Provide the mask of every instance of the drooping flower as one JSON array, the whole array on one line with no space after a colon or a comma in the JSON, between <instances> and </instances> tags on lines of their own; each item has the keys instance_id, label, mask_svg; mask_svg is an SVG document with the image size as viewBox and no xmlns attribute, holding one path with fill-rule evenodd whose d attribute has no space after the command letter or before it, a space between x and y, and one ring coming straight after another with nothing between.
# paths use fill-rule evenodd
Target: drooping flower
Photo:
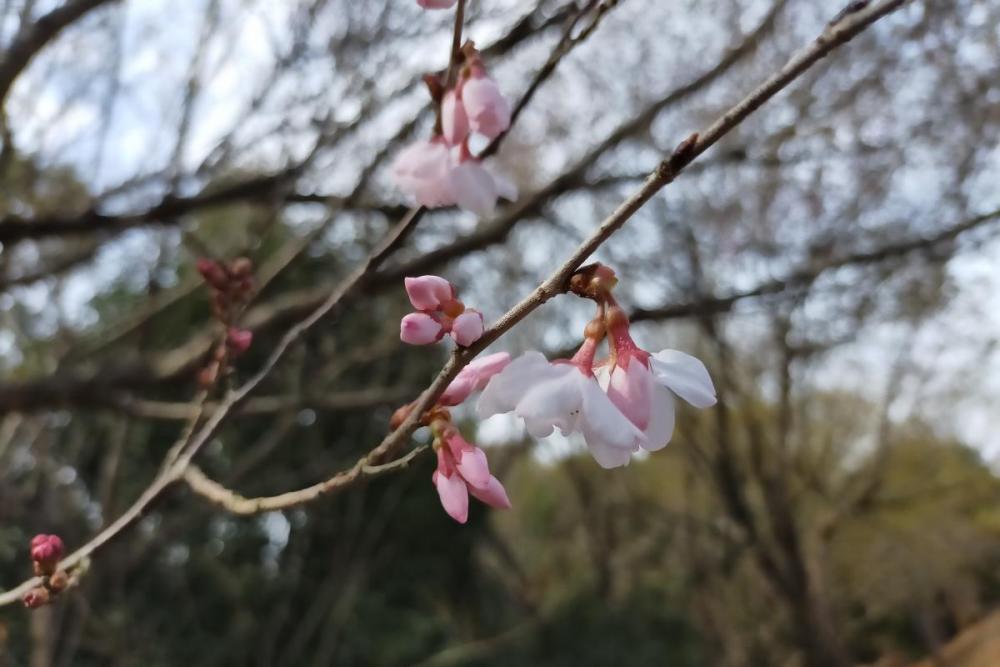
<instances>
[{"instance_id":1,"label":"drooping flower","mask_svg":"<svg viewBox=\"0 0 1000 667\"><path fill-rule=\"evenodd\" d=\"M591 453L602 467L609 468L625 465L645 440L642 433L613 403L598 383L592 371L593 358L599 340L588 337L573 359L550 362L539 352L526 352L489 381L477 404L477 413L482 418L512 411L524 420L527 431L534 437L547 437L557 428L565 435L578 432L582 434Z\"/></svg>"},{"instance_id":2,"label":"drooping flower","mask_svg":"<svg viewBox=\"0 0 1000 667\"><path fill-rule=\"evenodd\" d=\"M631 338L628 319L623 310L609 297L612 307L608 310L607 325L613 356L610 366L601 370L599 377L610 399L632 423L644 432L643 448L653 452L664 447L671 440L675 419L674 395L678 396L695 407L706 408L716 403L715 389L707 370L702 362L690 355L674 350L666 350L653 354L639 348Z\"/></svg>"},{"instance_id":3,"label":"drooping flower","mask_svg":"<svg viewBox=\"0 0 1000 667\"><path fill-rule=\"evenodd\" d=\"M509 103L500 90L496 82L488 76L480 64L474 63L470 69L471 75L461 83L460 96L469 127L471 131L493 139L510 128L511 112Z\"/></svg>"},{"instance_id":4,"label":"drooping flower","mask_svg":"<svg viewBox=\"0 0 1000 667\"><path fill-rule=\"evenodd\" d=\"M422 7L428 9L445 9L453 7L457 0L417 0L417 4Z\"/></svg>"},{"instance_id":5,"label":"drooping flower","mask_svg":"<svg viewBox=\"0 0 1000 667\"><path fill-rule=\"evenodd\" d=\"M471 155L465 142L450 150L443 135L429 141L420 141L403 149L394 163L392 173L397 186L421 205L431 208L455 205L481 216L489 215L495 210L498 196L513 201L517 196L517 188L509 178L484 165L479 159Z\"/></svg>"},{"instance_id":6,"label":"drooping flower","mask_svg":"<svg viewBox=\"0 0 1000 667\"><path fill-rule=\"evenodd\" d=\"M392 171L395 182L402 191L411 196L422 206L435 207L451 205L455 203L455 194L452 188L451 170L452 164L449 149L442 136L428 141L419 141L404 148L393 163Z\"/></svg>"},{"instance_id":7,"label":"drooping flower","mask_svg":"<svg viewBox=\"0 0 1000 667\"><path fill-rule=\"evenodd\" d=\"M435 441L438 465L432 476L432 481L437 489L442 506L451 517L460 523L465 523L468 517L469 495L494 508L509 509L511 504L502 483L490 473L486 456L483 450L467 442L449 423Z\"/></svg>"},{"instance_id":8,"label":"drooping flower","mask_svg":"<svg viewBox=\"0 0 1000 667\"><path fill-rule=\"evenodd\" d=\"M438 401L443 406L456 406L462 403L475 391L483 389L492 377L504 369L510 362L510 355L504 351L479 358L466 365L449 385Z\"/></svg>"}]
</instances>

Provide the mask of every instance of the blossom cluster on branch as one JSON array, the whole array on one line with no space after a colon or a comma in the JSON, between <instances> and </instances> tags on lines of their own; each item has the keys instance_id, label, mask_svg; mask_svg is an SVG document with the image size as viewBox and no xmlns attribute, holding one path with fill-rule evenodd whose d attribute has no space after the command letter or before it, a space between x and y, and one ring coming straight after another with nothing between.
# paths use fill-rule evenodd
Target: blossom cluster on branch
<instances>
[{"instance_id":1,"label":"blossom cluster on branch","mask_svg":"<svg viewBox=\"0 0 1000 667\"><path fill-rule=\"evenodd\" d=\"M510 104L488 73L480 54L472 42L467 42L456 56L457 77L453 84L447 75L428 74L424 78L437 111L437 120L432 138L417 141L402 150L393 164L392 173L397 186L419 204L431 208L455 205L482 216L492 213L499 197L512 201L517 198L517 188L511 180L473 153L470 142L476 135L485 140L494 140L510 128L511 118ZM428 8L442 8L455 3L420 3Z\"/></svg>"},{"instance_id":2,"label":"blossom cluster on branch","mask_svg":"<svg viewBox=\"0 0 1000 667\"><path fill-rule=\"evenodd\" d=\"M476 390L483 390L475 409L482 420L501 413L513 413L523 420L528 434L538 438L549 436L557 429L564 435L581 434L596 462L606 469L627 465L633 454L641 450L652 452L664 448L671 440L675 422L675 397L679 397L699 409L716 404L715 387L703 363L691 355L667 348L654 354L640 348L632 338L629 319L612 293L618 281L612 269L596 263L577 271L570 283L570 291L597 303L597 316L585 326L582 345L570 359L548 360L541 352L529 351L512 361L507 353L492 354L466 366L422 419L423 424L431 427L439 462L433 477L446 512L461 523L466 520L469 494L494 507L509 508L509 501L500 482L488 474L485 452L462 439L445 408L461 404ZM454 301L455 289L448 281L435 275L406 279L407 292L414 306L441 307ZM401 337L406 340L407 320L415 317L412 313L403 318ZM597 360L598 351L606 340L608 356ZM396 414L397 423L410 411L408 405Z\"/></svg>"}]
</instances>

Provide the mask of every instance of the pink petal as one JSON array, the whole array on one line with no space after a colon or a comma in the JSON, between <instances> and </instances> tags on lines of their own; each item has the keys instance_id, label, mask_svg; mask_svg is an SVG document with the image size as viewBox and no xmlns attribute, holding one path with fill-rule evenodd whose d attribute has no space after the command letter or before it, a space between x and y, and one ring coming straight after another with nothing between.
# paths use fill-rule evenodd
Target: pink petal
<instances>
[{"instance_id":1,"label":"pink petal","mask_svg":"<svg viewBox=\"0 0 1000 667\"><path fill-rule=\"evenodd\" d=\"M448 406L457 406L464 402L476 389L476 377L474 373L464 373L466 367L449 385L438 401L441 405Z\"/></svg>"},{"instance_id":2,"label":"pink petal","mask_svg":"<svg viewBox=\"0 0 1000 667\"><path fill-rule=\"evenodd\" d=\"M458 470L461 475L472 488L485 488L489 482L490 474L487 458L485 452L478 447L471 447L470 449L462 450L461 454L456 457Z\"/></svg>"},{"instance_id":3,"label":"pink petal","mask_svg":"<svg viewBox=\"0 0 1000 667\"><path fill-rule=\"evenodd\" d=\"M442 506L448 515L463 525L467 521L469 502L467 485L458 473L446 475L436 470L432 477L432 479L437 489Z\"/></svg>"},{"instance_id":4,"label":"pink petal","mask_svg":"<svg viewBox=\"0 0 1000 667\"><path fill-rule=\"evenodd\" d=\"M483 389L492 377L504 369L510 362L510 356L506 351L485 356L475 360L463 368L441 396L439 403L448 406L455 406L464 402L474 391Z\"/></svg>"},{"instance_id":5,"label":"pink petal","mask_svg":"<svg viewBox=\"0 0 1000 667\"><path fill-rule=\"evenodd\" d=\"M468 492L482 502L492 507L499 509L510 509L512 505L507 494L505 489L500 481L495 476L490 476L489 480L485 488L479 489L472 487L468 487Z\"/></svg>"},{"instance_id":6,"label":"pink petal","mask_svg":"<svg viewBox=\"0 0 1000 667\"><path fill-rule=\"evenodd\" d=\"M453 88L445 94L442 103L442 127L445 140L451 145L458 145L469 135L469 125L467 115L463 104Z\"/></svg>"},{"instance_id":7,"label":"pink petal","mask_svg":"<svg viewBox=\"0 0 1000 667\"><path fill-rule=\"evenodd\" d=\"M395 183L401 190L414 198L423 206L436 207L454 204L455 199L451 181L451 162L448 148L442 139L428 141L419 141L404 148L399 154L393 164L392 173Z\"/></svg>"},{"instance_id":8,"label":"pink petal","mask_svg":"<svg viewBox=\"0 0 1000 667\"><path fill-rule=\"evenodd\" d=\"M492 376L502 371L510 363L511 359L509 353L501 352L485 356L475 360L468 365L465 369L472 369L476 375L476 388L480 389L484 388Z\"/></svg>"},{"instance_id":9,"label":"pink petal","mask_svg":"<svg viewBox=\"0 0 1000 667\"><path fill-rule=\"evenodd\" d=\"M649 423L652 391L652 377L647 367L640 361L634 358L629 359L627 369L617 366L612 370L607 390L608 397L630 421L643 431Z\"/></svg>"},{"instance_id":10,"label":"pink petal","mask_svg":"<svg viewBox=\"0 0 1000 667\"><path fill-rule=\"evenodd\" d=\"M487 76L474 76L463 84L462 93L462 98L471 130L492 139L508 129L510 125L511 113L509 104L494 80Z\"/></svg>"},{"instance_id":11,"label":"pink petal","mask_svg":"<svg viewBox=\"0 0 1000 667\"><path fill-rule=\"evenodd\" d=\"M423 345L436 342L443 336L443 329L441 324L432 317L424 313L410 313L400 320L400 338L402 342L414 345Z\"/></svg>"},{"instance_id":12,"label":"pink petal","mask_svg":"<svg viewBox=\"0 0 1000 667\"><path fill-rule=\"evenodd\" d=\"M454 6L456 0L417 0L417 4L422 7L428 9L446 9Z\"/></svg>"},{"instance_id":13,"label":"pink petal","mask_svg":"<svg viewBox=\"0 0 1000 667\"><path fill-rule=\"evenodd\" d=\"M446 279L433 275L426 275L417 277L404 277L404 285L411 303L417 310L426 311L439 309L443 302L453 299L454 295L454 288Z\"/></svg>"},{"instance_id":14,"label":"pink petal","mask_svg":"<svg viewBox=\"0 0 1000 667\"><path fill-rule=\"evenodd\" d=\"M464 347L472 344L478 340L482 335L484 331L484 323L482 314L477 311L469 309L465 311L455 319L451 327L451 334L457 344Z\"/></svg>"}]
</instances>

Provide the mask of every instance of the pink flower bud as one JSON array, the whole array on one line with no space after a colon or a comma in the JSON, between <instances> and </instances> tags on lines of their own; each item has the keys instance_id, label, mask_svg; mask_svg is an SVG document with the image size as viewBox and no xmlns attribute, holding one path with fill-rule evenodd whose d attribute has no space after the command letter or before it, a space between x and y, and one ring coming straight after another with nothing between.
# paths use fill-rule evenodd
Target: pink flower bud
<instances>
[{"instance_id":1,"label":"pink flower bud","mask_svg":"<svg viewBox=\"0 0 1000 667\"><path fill-rule=\"evenodd\" d=\"M248 351L251 345L253 337L252 331L244 329L239 329L234 327L230 327L227 332L226 343L235 355L240 355Z\"/></svg>"},{"instance_id":2,"label":"pink flower bud","mask_svg":"<svg viewBox=\"0 0 1000 667\"><path fill-rule=\"evenodd\" d=\"M494 476L490 476L489 480L484 488L468 487L468 492L485 504L491 507L499 509L510 509L512 505L507 494L505 489L500 481Z\"/></svg>"},{"instance_id":3,"label":"pink flower bud","mask_svg":"<svg viewBox=\"0 0 1000 667\"><path fill-rule=\"evenodd\" d=\"M439 403L446 406L456 406L464 402L474 391L483 389L489 381L491 377L504 369L510 362L510 355L504 352L489 355L475 360L463 368L441 396Z\"/></svg>"},{"instance_id":4,"label":"pink flower bud","mask_svg":"<svg viewBox=\"0 0 1000 667\"><path fill-rule=\"evenodd\" d=\"M492 140L509 128L511 119L511 110L508 102L493 79L479 72L467 80L462 84L461 97L471 131L484 135Z\"/></svg>"},{"instance_id":5,"label":"pink flower bud","mask_svg":"<svg viewBox=\"0 0 1000 667\"><path fill-rule=\"evenodd\" d=\"M432 275L404 278L405 289L412 305L419 311L431 311L439 309L444 302L451 301L454 297L454 288L447 280L441 277Z\"/></svg>"},{"instance_id":6,"label":"pink flower bud","mask_svg":"<svg viewBox=\"0 0 1000 667\"><path fill-rule=\"evenodd\" d=\"M224 269L214 260L206 258L199 258L196 262L196 267L198 271L209 285L214 288L220 290L226 289L228 282L228 276Z\"/></svg>"},{"instance_id":7,"label":"pink flower bud","mask_svg":"<svg viewBox=\"0 0 1000 667\"><path fill-rule=\"evenodd\" d=\"M30 552L32 560L40 564L45 570L50 566L54 567L62 556L64 551L64 545L61 539L55 535L39 534L32 538Z\"/></svg>"},{"instance_id":8,"label":"pink flower bud","mask_svg":"<svg viewBox=\"0 0 1000 667\"><path fill-rule=\"evenodd\" d=\"M35 609L43 606L49 603L50 599L50 595L47 589L43 587L36 587L25 594L22 600L25 606L30 609Z\"/></svg>"},{"instance_id":9,"label":"pink flower bud","mask_svg":"<svg viewBox=\"0 0 1000 667\"><path fill-rule=\"evenodd\" d=\"M438 463L437 469L432 476L432 480L438 492L441 503L447 514L460 523L464 524L468 520L469 492L466 483L454 467L450 454L443 448L437 449Z\"/></svg>"},{"instance_id":10,"label":"pink flower bud","mask_svg":"<svg viewBox=\"0 0 1000 667\"><path fill-rule=\"evenodd\" d=\"M489 481L490 473L486 455L483 450L467 442L456 430L446 438L446 443L455 461L456 468L464 480L472 487L485 488Z\"/></svg>"},{"instance_id":11,"label":"pink flower bud","mask_svg":"<svg viewBox=\"0 0 1000 667\"><path fill-rule=\"evenodd\" d=\"M470 345L477 341L483 334L484 330L484 323L482 314L478 311L469 309L457 317L455 319L451 327L451 334L458 345L465 347Z\"/></svg>"},{"instance_id":12,"label":"pink flower bud","mask_svg":"<svg viewBox=\"0 0 1000 667\"><path fill-rule=\"evenodd\" d=\"M436 342L443 336L443 327L439 322L429 315L424 313L410 313L400 320L400 339L405 343L413 345L424 345Z\"/></svg>"},{"instance_id":13,"label":"pink flower bud","mask_svg":"<svg viewBox=\"0 0 1000 667\"><path fill-rule=\"evenodd\" d=\"M456 0L417 0L417 4L422 7L428 9L446 9L454 6Z\"/></svg>"},{"instance_id":14,"label":"pink flower bud","mask_svg":"<svg viewBox=\"0 0 1000 667\"><path fill-rule=\"evenodd\" d=\"M469 133L469 123L465 109L454 89L447 91L443 99L441 108L442 118L442 127L444 139L451 145L457 145L466 139Z\"/></svg>"}]
</instances>

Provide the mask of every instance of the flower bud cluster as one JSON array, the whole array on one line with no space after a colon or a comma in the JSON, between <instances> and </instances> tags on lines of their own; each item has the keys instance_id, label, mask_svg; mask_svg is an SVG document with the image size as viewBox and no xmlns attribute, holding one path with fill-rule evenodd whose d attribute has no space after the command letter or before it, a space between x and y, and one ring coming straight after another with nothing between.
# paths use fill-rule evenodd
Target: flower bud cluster
<instances>
[{"instance_id":1,"label":"flower bud cluster","mask_svg":"<svg viewBox=\"0 0 1000 667\"><path fill-rule=\"evenodd\" d=\"M476 342L484 333L484 322L482 313L477 310L468 308L457 298L454 286L445 279L438 276L428 275L417 277L407 277L404 282L406 291L411 303L416 311L403 317L400 324L400 337L403 342L413 345L425 345L440 341L446 334L450 334L457 344L464 347Z\"/></svg>"},{"instance_id":2,"label":"flower bud cluster","mask_svg":"<svg viewBox=\"0 0 1000 667\"><path fill-rule=\"evenodd\" d=\"M223 326L225 333L223 340L213 348L212 358L199 375L199 384L206 389L214 385L223 369L228 361L247 352L252 344L253 332L237 325L238 320L254 292L255 285L252 272L253 268L252 261L245 257L239 257L227 263L220 262L213 259L202 258L197 261L196 267L211 292L211 306L213 315Z\"/></svg>"},{"instance_id":3,"label":"flower bud cluster","mask_svg":"<svg viewBox=\"0 0 1000 667\"><path fill-rule=\"evenodd\" d=\"M57 595L66 589L71 581L65 571L58 569L59 563L64 553L64 543L59 536L51 534L39 534L32 539L30 545L30 554L35 575L42 578L42 584L31 589L21 599L27 608L36 608L46 605Z\"/></svg>"}]
</instances>

